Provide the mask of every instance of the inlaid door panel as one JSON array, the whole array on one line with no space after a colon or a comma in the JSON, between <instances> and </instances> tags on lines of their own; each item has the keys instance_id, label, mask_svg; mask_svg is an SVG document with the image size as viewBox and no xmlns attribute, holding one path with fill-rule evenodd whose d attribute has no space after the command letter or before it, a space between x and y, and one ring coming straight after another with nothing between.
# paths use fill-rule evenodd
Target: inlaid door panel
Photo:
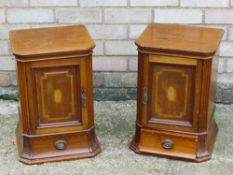
<instances>
[{"instance_id":1,"label":"inlaid door panel","mask_svg":"<svg viewBox=\"0 0 233 175\"><path fill-rule=\"evenodd\" d=\"M193 67L177 66L171 66L164 64L152 64L150 68L151 72L151 80L152 78L151 85L151 117L154 118L166 119L184 121L191 121L192 117L193 95L194 83L193 78L193 74L194 70Z\"/></svg>"},{"instance_id":2,"label":"inlaid door panel","mask_svg":"<svg viewBox=\"0 0 233 175\"><path fill-rule=\"evenodd\" d=\"M80 121L81 117L80 116L80 84L79 86L80 80L80 71L79 66L66 66L68 67L56 68L43 68L34 70L35 79L37 86L36 90L37 90L38 109L39 119L41 125L53 122Z\"/></svg>"},{"instance_id":3,"label":"inlaid door panel","mask_svg":"<svg viewBox=\"0 0 233 175\"><path fill-rule=\"evenodd\" d=\"M181 60L178 59L178 65L175 61L172 65L171 63L176 60L170 60L170 62L162 61L156 61L156 57L155 59L149 61L149 72L148 97L148 125L161 128L161 127L170 129L176 126L176 129L187 130L194 128L194 120L198 117L194 116L197 114L194 112L195 106L195 96L197 87L195 83L196 77L196 66L192 64L188 65L183 65Z\"/></svg>"},{"instance_id":4,"label":"inlaid door panel","mask_svg":"<svg viewBox=\"0 0 233 175\"><path fill-rule=\"evenodd\" d=\"M82 129L87 121L83 120L84 116L87 115L87 110L83 109L81 96L81 92L86 89L87 83L85 71L85 62L80 58L75 58L68 61L64 59L53 61L46 61L47 64L42 63L38 62L32 63L28 69L28 84L33 85L29 93L30 97L34 99L30 104L31 125L37 134L41 133L58 132L65 132L69 130L77 130Z\"/></svg>"}]
</instances>

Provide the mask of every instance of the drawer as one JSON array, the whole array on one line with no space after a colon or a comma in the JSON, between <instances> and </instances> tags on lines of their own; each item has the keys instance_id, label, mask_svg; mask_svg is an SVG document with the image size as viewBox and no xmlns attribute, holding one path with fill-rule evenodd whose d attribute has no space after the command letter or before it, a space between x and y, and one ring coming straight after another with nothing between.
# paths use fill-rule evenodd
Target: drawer
<instances>
[{"instance_id":1,"label":"drawer","mask_svg":"<svg viewBox=\"0 0 233 175\"><path fill-rule=\"evenodd\" d=\"M89 133L84 132L80 132L78 133L62 134L50 136L44 136L35 138L31 138L30 140L26 141L28 145L29 148L30 146L30 158L37 159L49 157L56 155L57 156L61 156L82 153L89 153L90 151L89 149L90 137Z\"/></svg>"},{"instance_id":2,"label":"drawer","mask_svg":"<svg viewBox=\"0 0 233 175\"><path fill-rule=\"evenodd\" d=\"M193 159L196 157L197 149L197 137L195 136L180 134L169 132L160 131L147 129L142 129L140 137L140 149L142 152L149 153L157 154L167 156L185 158L189 159Z\"/></svg>"}]
</instances>

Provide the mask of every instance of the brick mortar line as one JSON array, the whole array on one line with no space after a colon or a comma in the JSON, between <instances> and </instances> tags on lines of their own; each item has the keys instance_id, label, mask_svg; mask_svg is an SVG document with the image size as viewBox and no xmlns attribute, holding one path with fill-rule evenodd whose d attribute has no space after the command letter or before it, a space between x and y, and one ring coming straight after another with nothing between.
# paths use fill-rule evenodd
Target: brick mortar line
<instances>
[{"instance_id":1,"label":"brick mortar line","mask_svg":"<svg viewBox=\"0 0 233 175\"><path fill-rule=\"evenodd\" d=\"M181 9L191 8L196 9L229 9L233 7L230 6L211 6L213 7L209 6L180 6Z\"/></svg>"},{"instance_id":2,"label":"brick mortar line","mask_svg":"<svg viewBox=\"0 0 233 175\"><path fill-rule=\"evenodd\" d=\"M115 87L101 86L94 86L94 88L103 89L115 89L119 90L124 89L132 89L136 88L136 86L132 86L128 87L127 85L127 87L121 86Z\"/></svg>"},{"instance_id":3,"label":"brick mortar line","mask_svg":"<svg viewBox=\"0 0 233 175\"><path fill-rule=\"evenodd\" d=\"M106 74L107 73L112 74L116 73L123 74L133 74L131 73L136 74L137 74L137 71L134 70L130 71L105 71L93 70L93 73L98 73L99 74L103 73ZM0 70L0 74L2 72L10 72L14 73L17 71L13 70Z\"/></svg>"},{"instance_id":4,"label":"brick mortar line","mask_svg":"<svg viewBox=\"0 0 233 175\"><path fill-rule=\"evenodd\" d=\"M2 60L3 59L15 61L15 58L12 58L15 56L11 55L13 56L0 56Z\"/></svg>"},{"instance_id":5,"label":"brick mortar line","mask_svg":"<svg viewBox=\"0 0 233 175\"><path fill-rule=\"evenodd\" d=\"M106 55L106 52L107 48L106 50L106 45L105 41L102 41L103 53L103 55ZM95 56L94 54L93 57Z\"/></svg>"},{"instance_id":6,"label":"brick mortar line","mask_svg":"<svg viewBox=\"0 0 233 175\"><path fill-rule=\"evenodd\" d=\"M189 9L198 10L206 10L204 9L211 10L219 10L226 9L224 10L231 9L233 8L231 7L190 7L192 6L188 7L186 7L180 6L182 7L175 6L177 7L151 7L153 8L157 9L155 8L164 9L179 9L186 10L184 9L191 10Z\"/></svg>"},{"instance_id":7,"label":"brick mortar line","mask_svg":"<svg viewBox=\"0 0 233 175\"><path fill-rule=\"evenodd\" d=\"M123 57L133 57L131 58L127 58L130 59L135 59L137 56L137 54L133 55L114 55L108 54L110 55L94 55L92 56L98 59L99 57L100 59L104 57L105 58L112 57L110 58L123 59L128 59ZM221 59L230 59L228 60L232 59L233 61L233 55L231 56L217 56ZM9 55L0 55L0 57L13 57L13 55L9 54L11 55L7 54Z\"/></svg>"},{"instance_id":8,"label":"brick mortar line","mask_svg":"<svg viewBox=\"0 0 233 175\"><path fill-rule=\"evenodd\" d=\"M226 42L227 40L228 42L231 41L229 38L230 37L230 27L229 26L226 26L225 34L226 33L226 39L222 41ZM232 40L233 41L233 40Z\"/></svg>"},{"instance_id":9,"label":"brick mortar line","mask_svg":"<svg viewBox=\"0 0 233 175\"><path fill-rule=\"evenodd\" d=\"M115 55L111 55L113 54L109 55L93 55L93 57L99 56L108 57L117 56ZM138 56L136 54L134 55L126 55L129 56ZM119 55L119 57L125 56L123 55ZM125 57L125 59L126 59L126 58Z\"/></svg>"},{"instance_id":10,"label":"brick mortar line","mask_svg":"<svg viewBox=\"0 0 233 175\"><path fill-rule=\"evenodd\" d=\"M128 58L127 59L127 71L130 71L130 60L132 59Z\"/></svg>"},{"instance_id":11,"label":"brick mortar line","mask_svg":"<svg viewBox=\"0 0 233 175\"><path fill-rule=\"evenodd\" d=\"M199 25L199 26L202 25L208 27L208 25L211 26L217 26L215 27L220 26L226 27L228 26L233 27L233 23L231 24L217 23L219 24L213 23L205 23L199 22L201 23L179 23L177 24L192 25L196 26ZM94 25L127 25L127 23L100 23L102 22L96 23L87 22L81 24L91 25L93 24ZM130 26L135 25L147 25L151 23L152 22L147 22L149 23L131 23L129 24ZM76 24L80 24L82 23L78 23L71 22L67 23L57 23L59 24L67 25L71 24L69 25ZM38 23L21 23L24 24L30 24L35 25ZM20 24L18 23L8 23L11 24ZM155 22L152 23L159 23L155 21ZM48 23L43 23L46 24L50 24ZM40 22L39 24L41 24Z\"/></svg>"},{"instance_id":12,"label":"brick mortar line","mask_svg":"<svg viewBox=\"0 0 233 175\"><path fill-rule=\"evenodd\" d=\"M0 73L6 72L9 73L16 73L16 71L14 70L0 70Z\"/></svg>"},{"instance_id":13,"label":"brick mortar line","mask_svg":"<svg viewBox=\"0 0 233 175\"><path fill-rule=\"evenodd\" d=\"M55 8L53 8L53 19L55 24L59 24L59 20L57 18Z\"/></svg>"},{"instance_id":14,"label":"brick mortar line","mask_svg":"<svg viewBox=\"0 0 233 175\"><path fill-rule=\"evenodd\" d=\"M205 24L206 18L206 14L205 10L202 10L202 23Z\"/></svg>"},{"instance_id":15,"label":"brick mortar line","mask_svg":"<svg viewBox=\"0 0 233 175\"><path fill-rule=\"evenodd\" d=\"M104 86L94 86L94 88L107 89L111 89L109 88L114 89L121 89L130 88L128 89L133 88L138 88L136 86L128 87L118 86L120 87L110 87L106 86L108 87Z\"/></svg>"},{"instance_id":16,"label":"brick mortar line","mask_svg":"<svg viewBox=\"0 0 233 175\"><path fill-rule=\"evenodd\" d=\"M154 22L155 20L155 9L151 8L151 13L152 17L151 22Z\"/></svg>"},{"instance_id":17,"label":"brick mortar line","mask_svg":"<svg viewBox=\"0 0 233 175\"><path fill-rule=\"evenodd\" d=\"M127 39L129 42L130 38L130 24L127 24ZM127 58L126 65L127 72L128 71L130 71L130 63L128 62L130 62L129 59L130 58ZM129 0L128 1L129 3Z\"/></svg>"},{"instance_id":18,"label":"brick mortar line","mask_svg":"<svg viewBox=\"0 0 233 175\"><path fill-rule=\"evenodd\" d=\"M110 58L120 59L124 59L127 60L127 59L131 60L135 60L137 59L137 55L118 55L120 56L114 55L93 55L93 57L97 59L107 58L111 57ZM216 54L216 58L217 57L220 59L222 59L233 60L233 56L218 56ZM11 56L4 56L6 57L10 57L14 55L9 55ZM130 57L132 58L129 58Z\"/></svg>"},{"instance_id":19,"label":"brick mortar line","mask_svg":"<svg viewBox=\"0 0 233 175\"><path fill-rule=\"evenodd\" d=\"M185 6L3 6L0 8L18 9L39 9L44 8L49 9L53 8L58 9L64 9L62 8L69 9L89 9L101 9L99 8L108 9L113 9L111 8L118 9L142 9L153 8L170 9L192 9L196 10L200 9L215 10L221 10L225 9L225 10L229 9L229 10L233 8L232 6L222 7L211 7L205 6L201 7Z\"/></svg>"},{"instance_id":20,"label":"brick mortar line","mask_svg":"<svg viewBox=\"0 0 233 175\"><path fill-rule=\"evenodd\" d=\"M231 74L233 75L233 72L218 72L218 75ZM231 82L232 84L232 81Z\"/></svg>"},{"instance_id":21,"label":"brick mortar line","mask_svg":"<svg viewBox=\"0 0 233 175\"><path fill-rule=\"evenodd\" d=\"M121 73L124 74L122 73L126 74L124 73L128 74L126 73L132 74L133 73L137 73L137 71L136 70L128 71L118 71L120 70L116 71L107 71L97 70L93 72L96 73L106 73L104 74L109 73L109 74L116 73Z\"/></svg>"},{"instance_id":22,"label":"brick mortar line","mask_svg":"<svg viewBox=\"0 0 233 175\"><path fill-rule=\"evenodd\" d=\"M131 40L130 35L130 24L127 24L127 40Z\"/></svg>"},{"instance_id":23,"label":"brick mortar line","mask_svg":"<svg viewBox=\"0 0 233 175\"><path fill-rule=\"evenodd\" d=\"M127 25L131 26L135 26L139 25L144 26L142 25L147 25L150 23L132 23L128 24L124 23L86 23L87 26L95 25L98 26L123 26L127 27ZM50 24L59 25L72 25L72 24L74 25L79 23L62 23L56 22L58 23L52 22L35 23L34 22L32 23L1 23L3 27L4 26L8 26L9 24L9 29L11 25L41 25L42 24L46 25ZM202 23L198 24L194 23L193 24L189 23L188 25L200 25L206 27L210 26L217 27L232 27L233 23L231 24L210 24ZM104 38L101 40L110 40L108 39L104 39ZM134 38L129 38L129 40L132 39L136 39ZM188 23L184 23L182 24L186 24ZM0 40L2 40L1 38ZM120 38L119 40L121 40Z\"/></svg>"},{"instance_id":24,"label":"brick mortar line","mask_svg":"<svg viewBox=\"0 0 233 175\"><path fill-rule=\"evenodd\" d=\"M103 74L101 73L106 74L106 73L113 74L115 73L120 74L128 74L126 73L131 74L136 74L139 72L137 71L97 71L93 70L93 76L96 74L94 73ZM0 70L0 73L16 73L16 71L14 70ZM233 72L219 72L216 74L233 74Z\"/></svg>"},{"instance_id":25,"label":"brick mortar line","mask_svg":"<svg viewBox=\"0 0 233 175\"><path fill-rule=\"evenodd\" d=\"M110 57L115 58L120 58L121 60L121 58L125 59L129 58L130 60L130 56L132 60L133 59L136 57L134 56L125 55L121 56L114 55ZM94 57L103 58L103 56L97 56L99 55L96 56Z\"/></svg>"},{"instance_id":26,"label":"brick mortar line","mask_svg":"<svg viewBox=\"0 0 233 175\"><path fill-rule=\"evenodd\" d=\"M137 70L132 70L128 71L124 70L120 71L122 70L107 71L103 70L94 70L93 72L96 74L103 74L101 73L106 74L136 74L137 72Z\"/></svg>"},{"instance_id":27,"label":"brick mortar line","mask_svg":"<svg viewBox=\"0 0 233 175\"><path fill-rule=\"evenodd\" d=\"M139 22L133 23L111 23L107 22L109 23L93 22L83 22L83 24L92 25L107 25L111 26L111 25L115 26L119 25L123 26L127 26L129 24L130 26L139 25L147 25L151 23L152 22L144 23L137 23ZM200 24L204 26L208 26L206 25L213 26L217 26L215 27L219 26L228 27L226 26L230 27L233 27L233 22L232 24L226 23L228 24L220 23L199 23L201 24L193 23L184 23L182 24L191 25L200 25ZM10 25L21 25L19 24L26 25L24 24L33 25L41 24L42 23L46 25L47 24L55 24L54 22L39 22L41 23L35 22L30 22L24 23L20 22L21 23L12 22L8 23L10 22L6 23L0 23L0 24L4 26L5 24L5 26ZM74 25L79 23L71 22L67 23L61 22L63 23L57 23L57 24L62 25L66 25L70 24L71 25L73 24ZM153 23L158 23L156 22L155 22Z\"/></svg>"},{"instance_id":28,"label":"brick mortar line","mask_svg":"<svg viewBox=\"0 0 233 175\"><path fill-rule=\"evenodd\" d=\"M106 19L105 20L105 15L104 8L101 8L101 19L102 23L105 23Z\"/></svg>"},{"instance_id":29,"label":"brick mortar line","mask_svg":"<svg viewBox=\"0 0 233 175\"><path fill-rule=\"evenodd\" d=\"M224 58L223 63L223 70L226 71L227 67L227 62Z\"/></svg>"},{"instance_id":30,"label":"brick mortar line","mask_svg":"<svg viewBox=\"0 0 233 175\"><path fill-rule=\"evenodd\" d=\"M129 6L121 6L123 7L117 6L96 6L92 7L86 6L85 7L79 6L21 6L23 7L17 6L9 6L11 7L5 6L0 7L3 9L5 8L14 9L53 9L51 8L60 9L102 9L100 8L107 9L152 9L150 8L157 9L155 8L164 9L181 9L185 10L186 9L188 10L192 9L196 10L200 9L215 10L223 10L223 9L227 10L228 9L232 9L233 7L194 7L188 6L190 7L168 6L139 6L137 7L133 6L127 7Z\"/></svg>"},{"instance_id":31,"label":"brick mortar line","mask_svg":"<svg viewBox=\"0 0 233 175\"><path fill-rule=\"evenodd\" d=\"M233 55L232 57L228 56L230 57L223 56L220 56L219 59L229 60L233 60Z\"/></svg>"},{"instance_id":32,"label":"brick mortar line","mask_svg":"<svg viewBox=\"0 0 233 175\"><path fill-rule=\"evenodd\" d=\"M95 73L102 74L102 73L105 74L107 73L112 74L116 73L119 74L136 74L139 72L134 70L126 71L107 71L107 70L105 71L93 70L93 77ZM0 70L0 73L16 73L16 70ZM233 74L233 72L228 72L225 71L221 72L216 73L218 74Z\"/></svg>"},{"instance_id":33,"label":"brick mortar line","mask_svg":"<svg viewBox=\"0 0 233 175\"><path fill-rule=\"evenodd\" d=\"M119 26L119 24L113 23L112 24L108 23L102 23L101 25L110 25L108 26L112 25L115 26ZM123 26L127 26L129 24L124 23L126 24L121 25ZM93 25L99 25L101 24L94 24L93 22ZM88 25L90 25L89 23Z\"/></svg>"},{"instance_id":34,"label":"brick mortar line","mask_svg":"<svg viewBox=\"0 0 233 175\"><path fill-rule=\"evenodd\" d=\"M167 5L161 5L155 6L157 5L153 5L149 6L151 5L145 6L147 5L143 5L141 6L129 6L129 8L157 8L155 7L162 8L179 8L179 6L177 5L165 6ZM116 5L115 7L117 7Z\"/></svg>"},{"instance_id":35,"label":"brick mortar line","mask_svg":"<svg viewBox=\"0 0 233 175\"><path fill-rule=\"evenodd\" d=\"M181 0L178 0L178 7L181 7Z\"/></svg>"},{"instance_id":36,"label":"brick mortar line","mask_svg":"<svg viewBox=\"0 0 233 175\"><path fill-rule=\"evenodd\" d=\"M2 9L4 10L5 20L4 18L4 23L8 24L8 15L7 8Z\"/></svg>"},{"instance_id":37,"label":"brick mortar line","mask_svg":"<svg viewBox=\"0 0 233 175\"><path fill-rule=\"evenodd\" d=\"M21 26L28 25L36 25L40 24L38 25L45 24L43 25L52 24L56 24L53 22L45 22L37 23L39 22L35 23L36 22L29 23L31 22L23 23L17 23L13 22L15 23L7 23L6 26L9 25L23 25ZM60 25L65 24L63 25L68 25L63 23L57 23ZM74 22L73 24L75 24Z\"/></svg>"},{"instance_id":38,"label":"brick mortar line","mask_svg":"<svg viewBox=\"0 0 233 175\"><path fill-rule=\"evenodd\" d=\"M121 39L116 41L124 41L124 42L127 41L131 41L129 42L134 41L136 40L134 39ZM115 41L117 40L115 39L108 39L106 40L104 41Z\"/></svg>"}]
</instances>

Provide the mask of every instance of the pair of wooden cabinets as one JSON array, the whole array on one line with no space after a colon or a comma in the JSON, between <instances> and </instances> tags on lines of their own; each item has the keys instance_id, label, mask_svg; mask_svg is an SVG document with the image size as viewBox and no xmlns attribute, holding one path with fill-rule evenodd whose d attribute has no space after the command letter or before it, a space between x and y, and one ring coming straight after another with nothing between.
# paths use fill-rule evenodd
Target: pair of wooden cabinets
<instances>
[{"instance_id":1,"label":"pair of wooden cabinets","mask_svg":"<svg viewBox=\"0 0 233 175\"><path fill-rule=\"evenodd\" d=\"M215 74L217 70L217 59L212 59L220 42L223 32L217 29L205 28L166 24L150 24L136 42L139 48L138 69L138 88L136 134L130 146L137 153L148 153L188 159L196 161L202 161L210 158L217 132L217 127L213 117L214 105ZM16 55L18 82L20 97L20 107L19 112L20 118L17 130L17 139L20 161L31 164L88 157L92 157L99 153L101 149L95 134L93 112L92 57L92 49L96 46L84 26L70 26L20 30L11 31L12 52Z\"/></svg>"}]
</instances>

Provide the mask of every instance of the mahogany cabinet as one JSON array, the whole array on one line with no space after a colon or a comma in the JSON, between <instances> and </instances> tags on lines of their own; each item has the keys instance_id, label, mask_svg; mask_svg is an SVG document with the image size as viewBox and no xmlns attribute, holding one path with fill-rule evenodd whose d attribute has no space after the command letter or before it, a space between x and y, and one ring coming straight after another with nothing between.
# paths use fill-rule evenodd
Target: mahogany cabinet
<instances>
[{"instance_id":1,"label":"mahogany cabinet","mask_svg":"<svg viewBox=\"0 0 233 175\"><path fill-rule=\"evenodd\" d=\"M45 28L16 30L10 32L10 36L12 51L16 58L19 94L20 99L19 118L19 123L16 131L19 156L20 161L27 164L35 164L55 161L76 159L79 158L92 157L99 153L101 149L95 133L93 106L92 63L92 51L95 46L93 41L85 27L81 25L75 25L73 26L53 27Z\"/></svg>"},{"instance_id":2,"label":"mahogany cabinet","mask_svg":"<svg viewBox=\"0 0 233 175\"><path fill-rule=\"evenodd\" d=\"M150 24L136 41L138 48L138 81L136 133L129 147L137 153L146 153L177 158L190 160L200 162L210 159L218 129L213 116L215 107L214 104L216 80L216 75L218 67L218 59L214 56L218 47L224 32L220 29L196 27L173 24Z\"/></svg>"}]
</instances>

